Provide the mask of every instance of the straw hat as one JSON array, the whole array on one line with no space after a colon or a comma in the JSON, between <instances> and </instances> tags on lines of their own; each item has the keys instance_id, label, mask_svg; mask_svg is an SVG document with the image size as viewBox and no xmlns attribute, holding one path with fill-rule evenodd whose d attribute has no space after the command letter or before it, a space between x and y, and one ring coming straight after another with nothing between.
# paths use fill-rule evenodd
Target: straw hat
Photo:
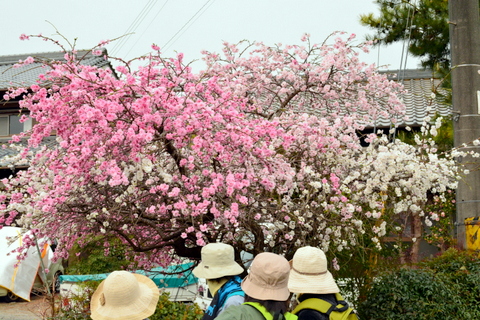
<instances>
[{"instance_id":1,"label":"straw hat","mask_svg":"<svg viewBox=\"0 0 480 320\"><path fill-rule=\"evenodd\" d=\"M125 271L114 271L104 280L100 284L92 296L90 308L91 310L91 318L95 320L141 320L147 318L155 312L156 307L159 297L159 289L153 281L144 275L136 274Z\"/></svg>"},{"instance_id":2,"label":"straw hat","mask_svg":"<svg viewBox=\"0 0 480 320\"><path fill-rule=\"evenodd\" d=\"M235 262L234 252L234 248L230 245L222 243L209 243L201 249L201 261L198 266L193 269L193 273L197 278L211 279L215 279L227 276L232 276L241 274L244 270L239 264Z\"/></svg>"},{"instance_id":3,"label":"straw hat","mask_svg":"<svg viewBox=\"0 0 480 320\"><path fill-rule=\"evenodd\" d=\"M294 293L306 293L319 294L338 293L339 289L331 273L327 269L327 260L325 254L321 249L309 246L298 248L291 262L292 267L290 274L288 285L289 290Z\"/></svg>"},{"instance_id":4,"label":"straw hat","mask_svg":"<svg viewBox=\"0 0 480 320\"><path fill-rule=\"evenodd\" d=\"M282 256L273 253L265 252L257 255L253 261L248 275L242 282L241 286L244 292L250 297L261 300L265 300L286 301L289 297L290 293L287 287L290 269L289 262Z\"/></svg>"}]
</instances>

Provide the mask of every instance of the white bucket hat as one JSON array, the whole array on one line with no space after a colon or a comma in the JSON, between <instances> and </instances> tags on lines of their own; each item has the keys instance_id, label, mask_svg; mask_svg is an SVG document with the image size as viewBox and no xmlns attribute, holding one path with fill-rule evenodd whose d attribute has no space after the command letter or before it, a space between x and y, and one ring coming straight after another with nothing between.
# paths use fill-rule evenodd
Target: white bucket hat
<instances>
[{"instance_id":1,"label":"white bucket hat","mask_svg":"<svg viewBox=\"0 0 480 320\"><path fill-rule=\"evenodd\" d=\"M289 262L282 256L268 252L257 254L253 261L248 275L242 282L241 286L245 294L253 298L261 300L266 300L285 301L290 297L290 292L287 287L290 269Z\"/></svg>"},{"instance_id":2,"label":"white bucket hat","mask_svg":"<svg viewBox=\"0 0 480 320\"><path fill-rule=\"evenodd\" d=\"M125 271L114 271L104 280L100 284L92 296L90 306L92 320L142 320L152 315L155 311L159 297L159 289L153 281L144 275L136 274Z\"/></svg>"},{"instance_id":3,"label":"white bucket hat","mask_svg":"<svg viewBox=\"0 0 480 320\"><path fill-rule=\"evenodd\" d=\"M199 278L210 279L215 279L227 276L232 276L241 274L244 270L239 264L235 262L234 248L230 245L222 243L209 243L201 249L201 261L198 266L193 269L192 271L195 276Z\"/></svg>"},{"instance_id":4,"label":"white bucket hat","mask_svg":"<svg viewBox=\"0 0 480 320\"><path fill-rule=\"evenodd\" d=\"M321 249L309 246L298 248L291 262L291 268L288 286L289 290L294 293L306 293L319 294L338 293L340 291L331 273L327 269L327 260L325 254Z\"/></svg>"}]
</instances>

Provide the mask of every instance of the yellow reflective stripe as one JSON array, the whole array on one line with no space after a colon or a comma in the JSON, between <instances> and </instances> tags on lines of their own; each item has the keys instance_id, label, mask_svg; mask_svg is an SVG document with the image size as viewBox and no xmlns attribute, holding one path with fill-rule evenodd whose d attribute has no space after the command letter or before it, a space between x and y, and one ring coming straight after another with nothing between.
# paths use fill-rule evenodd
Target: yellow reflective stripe
<instances>
[{"instance_id":1,"label":"yellow reflective stripe","mask_svg":"<svg viewBox=\"0 0 480 320\"><path fill-rule=\"evenodd\" d=\"M20 261L21 260L17 260L17 263L14 269L14 270L11 281L10 290L13 290L16 276L19 268L18 264ZM20 233L21 232L17 230L18 235L19 239L20 247L22 246L23 242L23 238Z\"/></svg>"}]
</instances>

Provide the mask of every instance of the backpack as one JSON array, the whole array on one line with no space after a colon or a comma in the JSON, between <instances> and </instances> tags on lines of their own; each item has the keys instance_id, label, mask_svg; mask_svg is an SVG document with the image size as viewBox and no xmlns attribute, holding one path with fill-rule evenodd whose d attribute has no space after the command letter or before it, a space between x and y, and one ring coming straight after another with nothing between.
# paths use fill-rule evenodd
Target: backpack
<instances>
[{"instance_id":1,"label":"backpack","mask_svg":"<svg viewBox=\"0 0 480 320\"><path fill-rule=\"evenodd\" d=\"M284 314L280 312L281 313L276 313L273 315L267 311L265 307L262 305L256 302L246 302L242 304L244 305L248 305L254 308L267 320L272 320L276 319L285 320L297 320L297 316L296 316L292 313L288 312Z\"/></svg>"},{"instance_id":2,"label":"backpack","mask_svg":"<svg viewBox=\"0 0 480 320\"><path fill-rule=\"evenodd\" d=\"M301 302L291 313L296 314L300 311L304 309L312 309L320 312L328 316L330 320L358 320L357 316L354 312L353 308L350 308L348 304L339 293L335 294L338 305L334 305L324 300L317 298L313 298L307 299Z\"/></svg>"}]
</instances>

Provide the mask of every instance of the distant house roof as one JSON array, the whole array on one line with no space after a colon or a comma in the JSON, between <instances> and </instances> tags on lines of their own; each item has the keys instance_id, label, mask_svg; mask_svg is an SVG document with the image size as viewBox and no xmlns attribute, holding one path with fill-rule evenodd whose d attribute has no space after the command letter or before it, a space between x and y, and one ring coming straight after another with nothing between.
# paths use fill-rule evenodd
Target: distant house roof
<instances>
[{"instance_id":1,"label":"distant house roof","mask_svg":"<svg viewBox=\"0 0 480 320\"><path fill-rule=\"evenodd\" d=\"M19 167L28 167L28 163L30 158L20 160L16 158L19 154L21 149L25 148L29 145L26 139L22 139L20 142L16 143L14 148L10 147L8 142L11 138L2 138L0 141L0 169L10 168L10 166ZM57 145L56 136L51 136L43 139L39 146L32 151L38 150L45 146L48 148L53 148ZM4 149L3 145L7 146Z\"/></svg>"},{"instance_id":2,"label":"distant house roof","mask_svg":"<svg viewBox=\"0 0 480 320\"><path fill-rule=\"evenodd\" d=\"M397 70L382 71L380 72L388 74L389 79L397 81L402 83L407 92L401 96L406 107L406 114L409 120L397 122L399 127L406 127L404 126L416 127L421 126L423 121L427 115L433 116L437 113L442 116L450 116L452 109L451 104L445 102L443 95L447 94L446 90L440 87L442 79L434 78L431 70L425 69L408 69L404 70ZM381 128L390 127L390 122L386 119L377 119L376 128ZM432 94L435 90L440 94L432 98Z\"/></svg>"},{"instance_id":3,"label":"distant house roof","mask_svg":"<svg viewBox=\"0 0 480 320\"><path fill-rule=\"evenodd\" d=\"M45 53L36 53L4 56L0 56L0 91L6 91L9 87L26 86L30 86L36 83L40 75L44 74L48 71L41 61L64 61L64 52L47 52ZM25 139L18 143L15 148L9 146L9 142L10 138L0 138L0 169L6 168L16 163L16 166L19 166L15 158L19 153L19 148L26 147L27 143ZM92 54L90 50L78 50L77 57L82 59L80 63L84 65L96 66L102 68L112 68L109 61L104 56L107 50L102 50L102 55L97 56ZM15 64L26 59L30 56L34 58L37 62L23 66L19 68L12 68ZM39 147L45 146L52 147L56 144L56 137L52 136L44 139ZM11 102L6 108L1 101L2 97L0 95L0 109L9 111L13 108ZM29 166L26 162L23 166ZM6 148L3 147L5 144Z\"/></svg>"},{"instance_id":4,"label":"distant house roof","mask_svg":"<svg viewBox=\"0 0 480 320\"><path fill-rule=\"evenodd\" d=\"M43 53L36 53L4 56L0 56L0 90L4 90L13 86L28 86L35 84L41 74L45 74L47 71L46 67L41 62L37 62L18 68L13 68L13 66L21 60L23 61L29 57L32 57L39 61L59 61L64 60L64 52L47 52ZM86 65L102 67L111 67L109 62L104 56L104 54L97 56L92 54L90 50L80 50L76 53L78 58L85 57L81 60L81 64ZM106 54L105 48L102 52Z\"/></svg>"}]
</instances>

